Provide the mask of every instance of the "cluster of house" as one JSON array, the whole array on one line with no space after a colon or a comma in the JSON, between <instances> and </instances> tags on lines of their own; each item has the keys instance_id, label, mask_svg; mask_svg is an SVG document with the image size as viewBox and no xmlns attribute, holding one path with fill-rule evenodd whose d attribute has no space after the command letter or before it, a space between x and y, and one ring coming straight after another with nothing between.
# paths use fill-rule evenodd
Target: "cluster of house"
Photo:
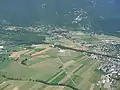
<instances>
[{"instance_id":1,"label":"cluster of house","mask_svg":"<svg viewBox=\"0 0 120 90\"><path fill-rule=\"evenodd\" d=\"M97 55L91 54L91 58L98 60L102 61L101 62L101 64L98 69L99 69L106 73L115 73L115 72L119 74L120 76L120 59L110 57L99 55Z\"/></svg>"},{"instance_id":2,"label":"cluster of house","mask_svg":"<svg viewBox=\"0 0 120 90\"><path fill-rule=\"evenodd\" d=\"M103 61L99 67L99 69L106 73L118 73L119 76L120 74L120 65L107 61L109 62L106 61Z\"/></svg>"},{"instance_id":3,"label":"cluster of house","mask_svg":"<svg viewBox=\"0 0 120 90\"><path fill-rule=\"evenodd\" d=\"M5 46L0 46L0 54L2 54L4 47Z\"/></svg>"},{"instance_id":4,"label":"cluster of house","mask_svg":"<svg viewBox=\"0 0 120 90\"><path fill-rule=\"evenodd\" d=\"M69 31L65 29L59 28L55 28L54 30L50 30L46 33L49 35L54 35L59 37L63 37L68 35L70 31Z\"/></svg>"},{"instance_id":5,"label":"cluster of house","mask_svg":"<svg viewBox=\"0 0 120 90\"><path fill-rule=\"evenodd\" d=\"M116 87L117 83L114 79L111 78L110 74L106 74L108 75L102 75L100 79L97 84L98 85L99 85L101 89L103 87L109 89L107 90L111 90L111 88L116 88L117 86Z\"/></svg>"},{"instance_id":6,"label":"cluster of house","mask_svg":"<svg viewBox=\"0 0 120 90\"><path fill-rule=\"evenodd\" d=\"M110 57L97 55L91 54L91 58L93 58L97 60L100 60L101 62L101 64L99 65L97 69L103 71L105 74L105 78L101 81L105 84L106 81L107 83L106 78L110 79L109 80L109 83L110 87L116 87L117 83L116 85L118 79L119 81L120 79L120 59L118 59Z\"/></svg>"},{"instance_id":7,"label":"cluster of house","mask_svg":"<svg viewBox=\"0 0 120 90\"><path fill-rule=\"evenodd\" d=\"M94 52L98 52L102 54L113 55L119 57L120 57L120 44L116 44L118 43L111 41L112 42L108 41L110 42L104 42L106 41L102 42L97 44L96 45L93 49Z\"/></svg>"},{"instance_id":8,"label":"cluster of house","mask_svg":"<svg viewBox=\"0 0 120 90\"><path fill-rule=\"evenodd\" d=\"M4 47L5 46L0 46L0 49L3 49Z\"/></svg>"},{"instance_id":9,"label":"cluster of house","mask_svg":"<svg viewBox=\"0 0 120 90\"><path fill-rule=\"evenodd\" d=\"M74 35L76 35L80 33L74 32L74 31L70 31L65 29L57 28L53 30L50 30L47 32L47 35L53 36L54 37L54 39L62 39L62 38L65 38L70 40L73 41L73 43L76 43L76 45L81 45L81 44L84 44L87 45L87 42L85 41L80 40L80 38L74 37ZM73 37L72 37L73 36Z\"/></svg>"}]
</instances>

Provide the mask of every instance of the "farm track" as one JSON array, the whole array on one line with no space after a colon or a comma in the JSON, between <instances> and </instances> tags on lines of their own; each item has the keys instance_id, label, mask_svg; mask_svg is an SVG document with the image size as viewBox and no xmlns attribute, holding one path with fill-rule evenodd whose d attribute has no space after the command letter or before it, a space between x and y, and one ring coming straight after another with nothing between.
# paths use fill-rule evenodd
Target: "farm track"
<instances>
[{"instance_id":1,"label":"farm track","mask_svg":"<svg viewBox=\"0 0 120 90\"><path fill-rule=\"evenodd\" d=\"M55 77L48 81L49 84L51 82L64 72L65 71L62 71L55 76Z\"/></svg>"},{"instance_id":2,"label":"farm track","mask_svg":"<svg viewBox=\"0 0 120 90\"><path fill-rule=\"evenodd\" d=\"M58 83L65 83L74 73L75 72L84 64L80 64L80 66L79 64L77 68L76 66L76 68L72 70L73 71L69 73L69 75L70 77L67 76Z\"/></svg>"},{"instance_id":3,"label":"farm track","mask_svg":"<svg viewBox=\"0 0 120 90\"><path fill-rule=\"evenodd\" d=\"M58 87L57 88L57 89L56 88L51 86L48 86L43 90L63 90L64 88L64 86Z\"/></svg>"},{"instance_id":4,"label":"farm track","mask_svg":"<svg viewBox=\"0 0 120 90\"><path fill-rule=\"evenodd\" d=\"M38 55L43 54L53 48L50 47L48 48L47 48L39 52L34 53L31 55L33 58L37 56Z\"/></svg>"},{"instance_id":5,"label":"farm track","mask_svg":"<svg viewBox=\"0 0 120 90\"><path fill-rule=\"evenodd\" d=\"M28 50L22 50L24 51L14 52L12 53L10 57L15 58L19 58L20 56L21 55L26 53L30 51Z\"/></svg>"},{"instance_id":6,"label":"farm track","mask_svg":"<svg viewBox=\"0 0 120 90\"><path fill-rule=\"evenodd\" d=\"M79 87L84 86L85 82L86 83L90 84L89 80L91 77L93 73L93 71L91 72L89 71L94 70L92 69L98 65L98 62L94 62L96 63L92 63L94 64L85 72L83 76L85 78L80 82Z\"/></svg>"}]
</instances>

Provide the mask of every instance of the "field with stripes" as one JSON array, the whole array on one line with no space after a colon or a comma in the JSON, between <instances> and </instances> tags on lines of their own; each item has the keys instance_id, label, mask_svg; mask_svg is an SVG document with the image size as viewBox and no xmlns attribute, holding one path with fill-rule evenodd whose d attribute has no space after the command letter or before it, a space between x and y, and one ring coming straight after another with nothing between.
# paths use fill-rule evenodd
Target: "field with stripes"
<instances>
[{"instance_id":1,"label":"field with stripes","mask_svg":"<svg viewBox=\"0 0 120 90\"><path fill-rule=\"evenodd\" d=\"M0 68L0 90L75 90L73 89L80 90L99 90L99 88L96 84L99 80L101 76L103 73L97 70L97 66L101 63L99 61L93 60L85 53L78 52L71 50L65 49L65 50L55 47L51 47L50 45L46 45L42 44L40 45L35 47L29 48L25 48L15 52L11 52L10 58L14 59L13 60L3 67Z\"/></svg>"}]
</instances>

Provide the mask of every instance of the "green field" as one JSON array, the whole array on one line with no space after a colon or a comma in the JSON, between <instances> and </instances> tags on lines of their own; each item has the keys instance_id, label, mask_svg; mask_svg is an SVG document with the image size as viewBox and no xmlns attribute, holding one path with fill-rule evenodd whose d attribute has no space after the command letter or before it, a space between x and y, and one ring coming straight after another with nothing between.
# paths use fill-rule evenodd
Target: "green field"
<instances>
[{"instance_id":1,"label":"green field","mask_svg":"<svg viewBox=\"0 0 120 90\"><path fill-rule=\"evenodd\" d=\"M35 48L35 50L34 48L35 52L39 52L45 49L46 48Z\"/></svg>"},{"instance_id":2,"label":"green field","mask_svg":"<svg viewBox=\"0 0 120 90\"><path fill-rule=\"evenodd\" d=\"M46 55L50 57L40 58L33 58L29 55L32 50L32 53L38 52L44 49L42 48L38 48L38 50L33 48L28 52L29 54L21 54L18 62L11 61L5 62L7 63L1 64L4 66L0 66L3 73L5 73L6 77L11 78L21 78L26 81L16 81L12 80L10 81L6 81L8 82L5 86L5 90L11 90L16 87L14 86L18 86L20 90L27 90L31 88L32 88L31 90L37 89L39 88L41 90L44 88L49 87L46 85L41 85L37 83L33 82L31 82L27 81L31 78L35 80L42 80L53 84L57 84L62 82L64 84L76 87L71 80L72 79L79 89L85 90L89 90L90 86L92 83L96 83L99 79L100 77L103 73L100 72L96 70L97 66L100 63L97 61L95 61L89 58L90 57L82 53L73 51L71 50L65 50L65 54L60 52L59 49L55 48L53 48L49 51L42 54L44 56ZM27 57L27 61L25 61L26 65L23 65L19 62L21 62L26 59ZM71 90L70 88L66 87L62 90ZM66 72L64 71L65 69L66 71ZM70 77L67 76L70 75ZM62 67L64 66L65 68ZM2 82L2 77L1 80ZM58 58L59 56L59 60ZM62 64L61 62L62 60ZM67 71L67 75L66 73ZM53 81L50 81L51 80Z\"/></svg>"},{"instance_id":3,"label":"green field","mask_svg":"<svg viewBox=\"0 0 120 90\"><path fill-rule=\"evenodd\" d=\"M31 65L39 63L45 60L44 58L39 58L35 59L31 58L32 59L28 59L26 62L27 66L31 66Z\"/></svg>"},{"instance_id":4,"label":"green field","mask_svg":"<svg viewBox=\"0 0 120 90\"><path fill-rule=\"evenodd\" d=\"M3 62L0 62L0 69L7 67L12 61L13 63L13 59L11 58L9 58Z\"/></svg>"},{"instance_id":5,"label":"green field","mask_svg":"<svg viewBox=\"0 0 120 90\"><path fill-rule=\"evenodd\" d=\"M66 75L66 73L64 72L62 73L51 82L52 83L59 83Z\"/></svg>"},{"instance_id":6,"label":"green field","mask_svg":"<svg viewBox=\"0 0 120 90\"><path fill-rule=\"evenodd\" d=\"M101 76L105 74L105 73L102 72L102 71L95 69L93 75L91 76L95 78L91 78L90 81L94 83L98 82L100 80Z\"/></svg>"},{"instance_id":7,"label":"green field","mask_svg":"<svg viewBox=\"0 0 120 90\"><path fill-rule=\"evenodd\" d=\"M85 41L89 43L96 42L100 41L98 37L96 36L91 36L88 34L84 35L81 36L83 41Z\"/></svg>"},{"instance_id":8,"label":"green field","mask_svg":"<svg viewBox=\"0 0 120 90\"><path fill-rule=\"evenodd\" d=\"M120 90L120 81L118 81L117 88L117 90Z\"/></svg>"},{"instance_id":9,"label":"green field","mask_svg":"<svg viewBox=\"0 0 120 90\"><path fill-rule=\"evenodd\" d=\"M77 87L73 84L75 83L76 85L79 85L80 81L81 83L82 77L77 75L73 75L71 78L71 79L70 79L68 79L66 83L68 85L72 85L70 86ZM71 81L72 78L73 82L74 80L74 83Z\"/></svg>"},{"instance_id":10,"label":"green field","mask_svg":"<svg viewBox=\"0 0 120 90\"><path fill-rule=\"evenodd\" d=\"M0 90L74 90L68 86L75 87L73 88L78 88L78 90L90 90L90 88L93 84L95 85L94 90L99 90L99 86L97 86L98 81L100 80L101 76L106 74L96 68L102 63L100 61L91 59L89 55L91 54L86 52L81 52L70 49L64 49L58 46L60 45L58 44L75 49L81 49L92 52L93 51L93 47L97 46L99 47L98 43L102 43L104 44L103 40L110 40L116 43L119 42L120 44L120 39L116 37L105 35L95 35L91 36L89 35L91 34L86 31L71 31L68 36L71 38L66 38L67 34L67 32L64 38L64 33L60 38L56 35L50 36L52 35L45 35L44 37L43 33L46 33L46 31L42 32L42 31L38 33L36 31L35 33L31 32L24 34L19 35L21 34L20 33L17 35L18 32L11 34L9 39L7 40L11 41L12 45L9 46L5 56L6 57L2 56L0 57L1 61L0 62ZM22 50L27 50L29 51L15 58L10 58L7 56L9 56L14 52L24 51ZM46 38L46 42L52 42L48 44L42 44L42 43ZM117 90L120 90L120 83L118 80L118 86ZM58 85L60 84L69 85L67 86L60 86ZM41 51L45 50L41 53L36 54L36 53ZM103 88L102 86L102 90L106 90ZM1 33L2 37L4 36ZM45 49L49 49L48 51ZM34 44L37 43L36 45Z\"/></svg>"}]
</instances>

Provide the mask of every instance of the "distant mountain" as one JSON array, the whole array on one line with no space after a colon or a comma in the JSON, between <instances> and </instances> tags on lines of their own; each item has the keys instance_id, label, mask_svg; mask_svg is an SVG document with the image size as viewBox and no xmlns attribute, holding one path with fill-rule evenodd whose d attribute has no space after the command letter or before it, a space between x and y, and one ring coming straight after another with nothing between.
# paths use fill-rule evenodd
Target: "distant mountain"
<instances>
[{"instance_id":1,"label":"distant mountain","mask_svg":"<svg viewBox=\"0 0 120 90\"><path fill-rule=\"evenodd\" d=\"M17 24L26 25L38 23L43 24L52 24L63 25L76 26L84 30L90 30L101 31L114 32L120 28L120 5L120 0L1 0L0 3L0 20L7 20L7 21L12 23L13 24Z\"/></svg>"}]
</instances>

